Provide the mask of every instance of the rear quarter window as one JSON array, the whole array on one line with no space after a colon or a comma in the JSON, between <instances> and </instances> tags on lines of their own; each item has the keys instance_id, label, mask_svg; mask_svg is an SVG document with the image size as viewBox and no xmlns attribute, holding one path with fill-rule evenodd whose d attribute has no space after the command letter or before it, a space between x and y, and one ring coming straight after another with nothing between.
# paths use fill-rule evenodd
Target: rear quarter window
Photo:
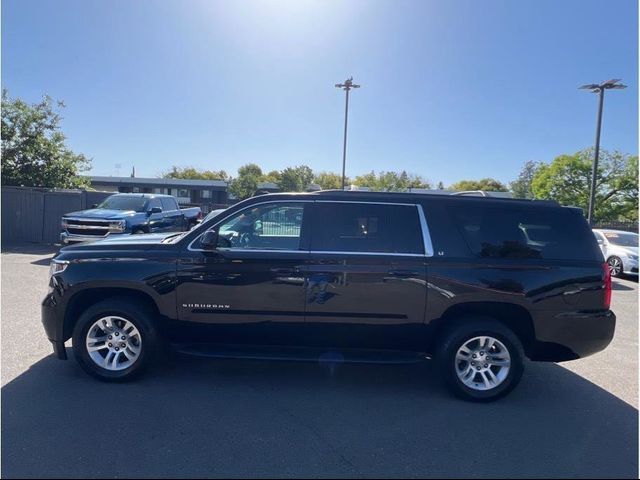
<instances>
[{"instance_id":1,"label":"rear quarter window","mask_svg":"<svg viewBox=\"0 0 640 480\"><path fill-rule=\"evenodd\" d=\"M594 260L599 260L601 255L594 237L580 211L568 208L557 207L553 208L509 206L492 206L471 205L450 207L450 212L457 228L463 237L472 254L479 257L492 258Z\"/></svg>"}]
</instances>

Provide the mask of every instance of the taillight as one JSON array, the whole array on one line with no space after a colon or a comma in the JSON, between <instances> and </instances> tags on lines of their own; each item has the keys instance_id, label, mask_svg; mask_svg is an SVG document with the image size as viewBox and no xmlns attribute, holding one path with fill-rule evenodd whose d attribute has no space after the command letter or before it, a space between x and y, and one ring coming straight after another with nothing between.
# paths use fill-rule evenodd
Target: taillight
<instances>
[{"instance_id":1,"label":"taillight","mask_svg":"<svg viewBox=\"0 0 640 480\"><path fill-rule=\"evenodd\" d=\"M611 274L609 266L607 263L603 263L604 287L604 309L610 309L612 290L612 285Z\"/></svg>"}]
</instances>

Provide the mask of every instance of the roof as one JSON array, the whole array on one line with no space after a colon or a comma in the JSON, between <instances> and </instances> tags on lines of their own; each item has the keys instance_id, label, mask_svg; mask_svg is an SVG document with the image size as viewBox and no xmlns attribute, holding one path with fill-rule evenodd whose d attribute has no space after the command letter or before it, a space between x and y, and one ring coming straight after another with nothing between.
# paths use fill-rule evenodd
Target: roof
<instances>
[{"instance_id":1,"label":"roof","mask_svg":"<svg viewBox=\"0 0 640 480\"><path fill-rule=\"evenodd\" d=\"M92 184L127 185L153 185L176 186L205 187L218 187L227 188L228 182L221 180L197 180L185 179L163 178L120 177L106 176L90 176Z\"/></svg>"}]
</instances>

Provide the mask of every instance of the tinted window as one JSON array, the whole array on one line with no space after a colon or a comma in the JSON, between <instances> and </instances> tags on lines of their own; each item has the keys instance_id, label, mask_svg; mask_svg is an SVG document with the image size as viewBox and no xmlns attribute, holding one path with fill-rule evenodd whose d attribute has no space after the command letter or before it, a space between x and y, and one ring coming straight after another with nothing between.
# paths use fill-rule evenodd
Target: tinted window
<instances>
[{"instance_id":1,"label":"tinted window","mask_svg":"<svg viewBox=\"0 0 640 480\"><path fill-rule=\"evenodd\" d=\"M174 198L164 197L161 200L163 211L168 211L177 210L178 208L177 204Z\"/></svg>"},{"instance_id":2,"label":"tinted window","mask_svg":"<svg viewBox=\"0 0 640 480\"><path fill-rule=\"evenodd\" d=\"M319 251L391 253L399 253L422 254L424 250L421 227L416 206L409 206L355 203L331 203L319 202L315 204L317 221L313 233L311 249Z\"/></svg>"},{"instance_id":3,"label":"tinted window","mask_svg":"<svg viewBox=\"0 0 640 480\"><path fill-rule=\"evenodd\" d=\"M566 208L544 208L501 207L473 205L462 207L452 207L451 210L456 224L473 254L483 257L496 258L533 258L595 260L599 258L599 250L585 220L579 211Z\"/></svg>"},{"instance_id":4,"label":"tinted window","mask_svg":"<svg viewBox=\"0 0 640 480\"><path fill-rule=\"evenodd\" d=\"M219 238L218 247L252 249L299 250L302 225L304 214L304 203L287 202L289 203L270 203L247 208L223 222L218 228Z\"/></svg>"}]
</instances>

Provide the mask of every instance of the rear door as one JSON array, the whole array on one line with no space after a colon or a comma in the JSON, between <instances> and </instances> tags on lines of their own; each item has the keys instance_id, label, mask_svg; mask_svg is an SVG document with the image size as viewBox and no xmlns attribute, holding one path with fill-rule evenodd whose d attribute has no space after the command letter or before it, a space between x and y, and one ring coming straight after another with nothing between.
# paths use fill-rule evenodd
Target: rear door
<instances>
[{"instance_id":1,"label":"rear door","mask_svg":"<svg viewBox=\"0 0 640 480\"><path fill-rule=\"evenodd\" d=\"M410 204L317 201L314 207L310 257L305 269L306 281L306 320L313 342L319 346L334 347L381 348L409 348L416 341L416 333L423 328L426 299L426 255L428 247L422 234L421 220L425 218L420 207Z\"/></svg>"}]
</instances>

